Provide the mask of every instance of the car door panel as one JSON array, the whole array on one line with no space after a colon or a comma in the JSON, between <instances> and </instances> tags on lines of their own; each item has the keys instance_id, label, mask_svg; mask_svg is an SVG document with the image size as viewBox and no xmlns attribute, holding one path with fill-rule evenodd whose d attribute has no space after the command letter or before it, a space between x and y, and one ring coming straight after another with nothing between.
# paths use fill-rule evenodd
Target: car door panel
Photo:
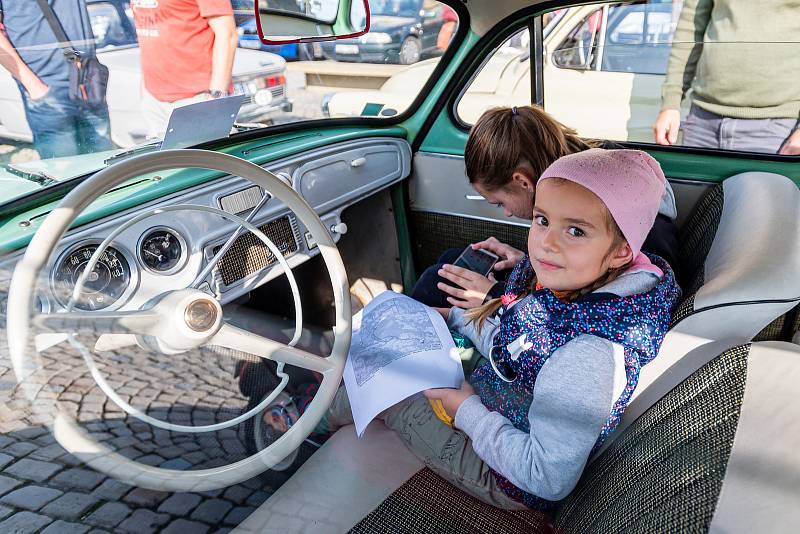
<instances>
[{"instance_id":1,"label":"car door panel","mask_svg":"<svg viewBox=\"0 0 800 534\"><path fill-rule=\"evenodd\" d=\"M429 152L419 152L414 155L412 175L409 182L410 223L415 256L415 264L418 271L434 263L441 253L450 248L462 248L467 245L493 236L518 248L524 248L530 222L514 217L505 217L501 209L488 203L476 193L466 178L463 157Z\"/></svg>"}]
</instances>

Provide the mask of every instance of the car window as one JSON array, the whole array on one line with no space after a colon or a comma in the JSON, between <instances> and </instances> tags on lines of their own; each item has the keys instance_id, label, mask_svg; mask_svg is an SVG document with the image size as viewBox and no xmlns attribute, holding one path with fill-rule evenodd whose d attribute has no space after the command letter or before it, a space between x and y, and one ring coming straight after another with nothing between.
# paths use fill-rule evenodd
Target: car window
<instances>
[{"instance_id":1,"label":"car window","mask_svg":"<svg viewBox=\"0 0 800 534\"><path fill-rule=\"evenodd\" d=\"M495 49L476 74L459 99L456 108L456 113L460 120L467 124L474 124L485 110L498 106L531 105L530 41L528 28L524 28L514 34Z\"/></svg>"},{"instance_id":2,"label":"car window","mask_svg":"<svg viewBox=\"0 0 800 534\"><path fill-rule=\"evenodd\" d=\"M557 66L563 68L571 68L587 70L594 68L596 59L599 40L599 29L603 14L603 9L595 9L584 16L580 22L574 25L568 35L560 44L553 54L553 63Z\"/></svg>"},{"instance_id":3,"label":"car window","mask_svg":"<svg viewBox=\"0 0 800 534\"><path fill-rule=\"evenodd\" d=\"M207 132L243 131L305 120L347 117L375 117L390 120L410 107L450 45L458 27L458 16L452 8L433 0L371 0L371 31L359 37L326 42L265 45L258 39L253 0L232 0L230 10L210 18L201 16L199 0L186 0L186 12L169 9L168 3L151 0L76 0L53 3L54 14L66 33L68 57L81 57L88 67L80 71L53 41L53 33L36 2L3 2L4 35L9 47L28 68L15 74L0 65L0 177L18 185L0 194L0 204L16 197L95 170L120 159L116 157L160 142L168 132L184 146L182 131L188 129L190 140L209 141ZM169 123L173 111L195 103L205 110L204 103L230 95L242 97L238 112L220 108L218 113L204 112L175 126ZM227 68L227 54L214 54L216 42L231 42L232 65ZM324 2L288 1L279 5L295 4L296 9L317 10ZM227 120L234 115L235 125L220 124L214 116ZM197 121L217 121L197 129Z\"/></svg>"},{"instance_id":4,"label":"car window","mask_svg":"<svg viewBox=\"0 0 800 534\"><path fill-rule=\"evenodd\" d=\"M545 59L543 66L544 106L551 115L587 137L750 152L792 154L800 153L800 135L797 131L800 102L791 72L800 72L800 36L789 23L766 34L754 20L730 23L730 15L714 2L648 1L587 5L566 9L544 39Z\"/></svg>"}]
</instances>

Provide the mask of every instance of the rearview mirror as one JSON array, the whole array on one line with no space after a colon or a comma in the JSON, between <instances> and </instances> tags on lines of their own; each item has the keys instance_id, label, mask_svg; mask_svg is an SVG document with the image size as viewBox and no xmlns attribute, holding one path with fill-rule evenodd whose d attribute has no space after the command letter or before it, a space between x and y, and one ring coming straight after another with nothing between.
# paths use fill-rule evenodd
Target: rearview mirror
<instances>
[{"instance_id":1,"label":"rearview mirror","mask_svg":"<svg viewBox=\"0 0 800 534\"><path fill-rule=\"evenodd\" d=\"M257 32L262 42L266 44L281 44L329 40L356 37L368 32L370 22L368 0L256 0L255 4Z\"/></svg>"}]
</instances>

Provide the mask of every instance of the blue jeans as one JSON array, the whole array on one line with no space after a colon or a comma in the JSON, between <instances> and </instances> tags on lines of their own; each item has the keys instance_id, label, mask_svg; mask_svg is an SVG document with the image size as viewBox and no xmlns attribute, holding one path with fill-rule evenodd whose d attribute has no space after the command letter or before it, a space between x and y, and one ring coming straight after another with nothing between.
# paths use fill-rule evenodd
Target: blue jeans
<instances>
[{"instance_id":1,"label":"blue jeans","mask_svg":"<svg viewBox=\"0 0 800 534\"><path fill-rule=\"evenodd\" d=\"M25 91L21 89L22 97L28 124L33 134L34 146L42 159L95 152L114 148L110 138L110 123L107 105L91 107L79 102L70 100L68 87L51 86L45 96L36 100L30 99Z\"/></svg>"},{"instance_id":2,"label":"blue jeans","mask_svg":"<svg viewBox=\"0 0 800 534\"><path fill-rule=\"evenodd\" d=\"M693 103L683 126L683 146L689 146L728 150L744 151L764 153L777 153L788 138L799 125L797 118L747 119L737 119L718 115L703 109Z\"/></svg>"},{"instance_id":3,"label":"blue jeans","mask_svg":"<svg viewBox=\"0 0 800 534\"><path fill-rule=\"evenodd\" d=\"M420 276L413 288L410 296L414 299L428 306L448 308L452 306L447 300L448 295L438 288L438 283L440 282L453 287L453 283L445 279L438 275L438 270L445 264L452 264L456 261L464 248L453 248L444 252L437 261L437 263L427 268ZM511 272L511 270L494 271L495 276L501 281L489 291L490 298L496 298L502 295L505 287L504 281Z\"/></svg>"}]
</instances>

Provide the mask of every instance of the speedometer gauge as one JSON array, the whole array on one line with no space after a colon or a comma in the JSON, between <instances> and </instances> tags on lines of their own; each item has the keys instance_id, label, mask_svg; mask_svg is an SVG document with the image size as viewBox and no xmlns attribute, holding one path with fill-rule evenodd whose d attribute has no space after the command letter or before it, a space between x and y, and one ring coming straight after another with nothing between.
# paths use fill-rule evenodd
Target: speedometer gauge
<instances>
[{"instance_id":1,"label":"speedometer gauge","mask_svg":"<svg viewBox=\"0 0 800 534\"><path fill-rule=\"evenodd\" d=\"M88 276L79 295L75 302L74 307L81 310L96 310L105 308L115 303L125 292L131 282L131 270L128 262L121 252L112 247L108 247L101 255L94 269ZM53 289L56 298L61 305L66 307L73 293L75 287L91 257L97 249L97 245L84 245L66 254L59 262L53 275Z\"/></svg>"},{"instance_id":2,"label":"speedometer gauge","mask_svg":"<svg viewBox=\"0 0 800 534\"><path fill-rule=\"evenodd\" d=\"M161 274L171 274L181 267L185 247L182 239L178 233L168 228L154 228L141 239L138 252L141 261L148 270Z\"/></svg>"}]
</instances>

